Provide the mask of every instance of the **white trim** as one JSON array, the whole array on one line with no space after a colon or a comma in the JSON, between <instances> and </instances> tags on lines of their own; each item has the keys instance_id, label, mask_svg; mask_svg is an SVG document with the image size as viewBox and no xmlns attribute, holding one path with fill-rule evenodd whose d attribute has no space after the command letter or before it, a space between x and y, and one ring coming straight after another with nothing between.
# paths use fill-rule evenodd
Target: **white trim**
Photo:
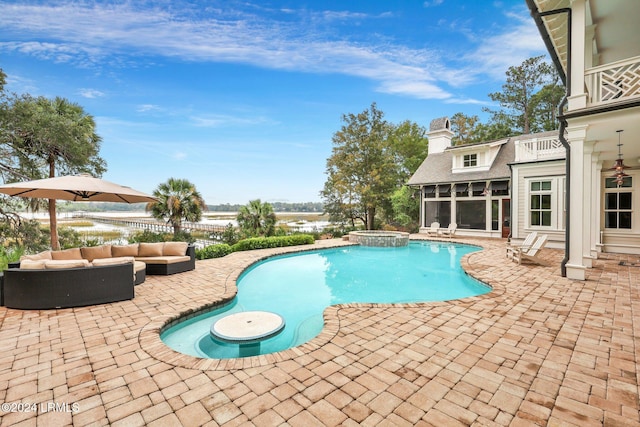
<instances>
[{"instance_id":1,"label":"white trim","mask_svg":"<svg viewBox=\"0 0 640 427\"><path fill-rule=\"evenodd\" d=\"M524 230L533 230L546 232L551 231L564 231L564 223L563 219L564 215L563 203L564 193L563 187L564 175L549 175L545 176L528 176L522 179L525 185L524 204ZM550 225L531 225L531 197L533 194L550 195L550 213L551 211ZM531 182L550 182L550 190L531 191Z\"/></svg>"}]
</instances>

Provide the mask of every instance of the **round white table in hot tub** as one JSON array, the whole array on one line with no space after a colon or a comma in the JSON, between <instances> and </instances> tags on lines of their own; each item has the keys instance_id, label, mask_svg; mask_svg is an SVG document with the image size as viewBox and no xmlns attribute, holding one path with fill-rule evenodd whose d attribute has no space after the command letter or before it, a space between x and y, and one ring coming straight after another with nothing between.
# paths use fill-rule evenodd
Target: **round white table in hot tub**
<instances>
[{"instance_id":1,"label":"round white table in hot tub","mask_svg":"<svg viewBox=\"0 0 640 427\"><path fill-rule=\"evenodd\" d=\"M215 339L226 343L239 344L239 357L258 355L260 351L260 342L279 334L284 329L285 323L284 319L279 315L275 313L263 311L247 311L230 314L218 320L211 326L210 335Z\"/></svg>"}]
</instances>

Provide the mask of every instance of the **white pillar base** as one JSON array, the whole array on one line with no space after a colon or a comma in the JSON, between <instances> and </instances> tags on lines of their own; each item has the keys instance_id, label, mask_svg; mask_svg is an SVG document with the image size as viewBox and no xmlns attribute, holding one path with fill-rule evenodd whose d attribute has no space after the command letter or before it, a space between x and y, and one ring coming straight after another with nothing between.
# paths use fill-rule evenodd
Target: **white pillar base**
<instances>
[{"instance_id":1,"label":"white pillar base","mask_svg":"<svg viewBox=\"0 0 640 427\"><path fill-rule=\"evenodd\" d=\"M574 280L586 280L586 266L576 265L566 264L566 278Z\"/></svg>"},{"instance_id":2,"label":"white pillar base","mask_svg":"<svg viewBox=\"0 0 640 427\"><path fill-rule=\"evenodd\" d=\"M592 268L593 266L593 260L594 258L586 256L584 257L583 258L583 265L587 268Z\"/></svg>"}]
</instances>

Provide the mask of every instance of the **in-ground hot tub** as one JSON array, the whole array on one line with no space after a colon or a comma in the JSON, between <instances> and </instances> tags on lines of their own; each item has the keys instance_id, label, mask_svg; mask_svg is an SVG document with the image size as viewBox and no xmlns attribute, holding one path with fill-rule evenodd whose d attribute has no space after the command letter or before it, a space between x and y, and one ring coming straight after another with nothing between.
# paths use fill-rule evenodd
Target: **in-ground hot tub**
<instances>
[{"instance_id":1,"label":"in-ground hot tub","mask_svg":"<svg viewBox=\"0 0 640 427\"><path fill-rule=\"evenodd\" d=\"M405 232L393 231L367 230L365 231L354 231L349 233L349 241L357 243L363 246L384 247L398 247L407 246L409 242L409 233Z\"/></svg>"}]
</instances>

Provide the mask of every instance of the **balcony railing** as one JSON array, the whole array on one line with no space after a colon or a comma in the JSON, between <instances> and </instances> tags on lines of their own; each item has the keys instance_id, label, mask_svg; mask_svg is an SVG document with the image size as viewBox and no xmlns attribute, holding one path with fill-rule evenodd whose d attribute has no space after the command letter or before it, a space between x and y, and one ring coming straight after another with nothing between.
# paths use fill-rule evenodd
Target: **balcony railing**
<instances>
[{"instance_id":1,"label":"balcony railing","mask_svg":"<svg viewBox=\"0 0 640 427\"><path fill-rule=\"evenodd\" d=\"M585 75L585 82L590 99L589 102L591 105L600 104L632 98L640 97L640 56L603 65L586 70Z\"/></svg>"},{"instance_id":2,"label":"balcony railing","mask_svg":"<svg viewBox=\"0 0 640 427\"><path fill-rule=\"evenodd\" d=\"M565 158L565 150L561 143L557 137L550 137L546 138L537 138L526 140L516 141L515 146L515 162L521 162L536 161L540 160L559 159Z\"/></svg>"}]
</instances>

